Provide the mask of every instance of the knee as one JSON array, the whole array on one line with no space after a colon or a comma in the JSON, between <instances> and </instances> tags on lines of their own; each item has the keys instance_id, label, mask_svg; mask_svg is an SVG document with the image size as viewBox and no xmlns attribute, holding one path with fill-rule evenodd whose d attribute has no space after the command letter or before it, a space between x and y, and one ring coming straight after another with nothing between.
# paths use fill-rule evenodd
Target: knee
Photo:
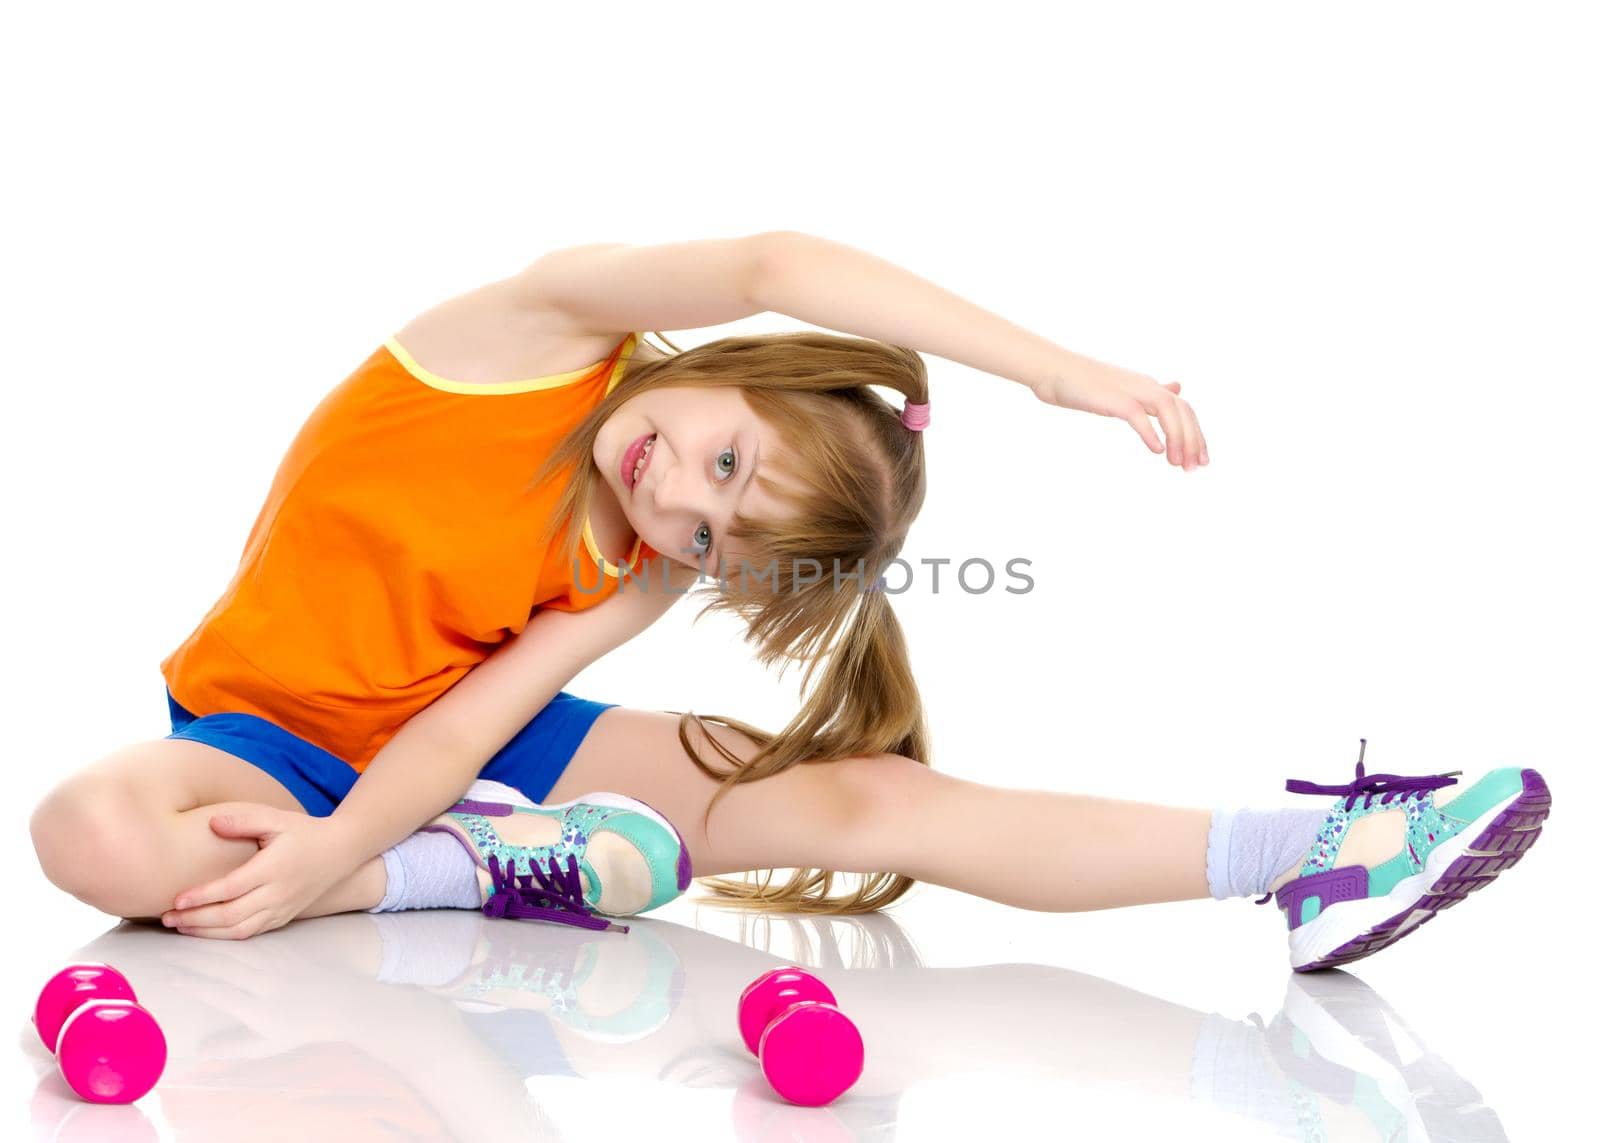
<instances>
[{"instance_id":1,"label":"knee","mask_svg":"<svg viewBox=\"0 0 1600 1143\"><path fill-rule=\"evenodd\" d=\"M30 817L30 835L43 873L54 885L103 912L122 917L156 916L165 906L160 900L161 879L153 876L155 853L152 824L131 791L115 789L116 783L67 780L48 794Z\"/></svg>"},{"instance_id":2,"label":"knee","mask_svg":"<svg viewBox=\"0 0 1600 1143\"><path fill-rule=\"evenodd\" d=\"M886 753L853 759L855 797L862 809L873 815L902 803L933 775L931 768L915 759L903 755Z\"/></svg>"}]
</instances>

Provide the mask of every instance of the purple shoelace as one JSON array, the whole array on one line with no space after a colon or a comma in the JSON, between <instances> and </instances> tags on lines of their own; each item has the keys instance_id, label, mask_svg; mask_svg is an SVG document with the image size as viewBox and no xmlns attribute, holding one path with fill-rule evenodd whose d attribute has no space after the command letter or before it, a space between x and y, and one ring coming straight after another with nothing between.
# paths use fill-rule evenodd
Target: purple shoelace
<instances>
[{"instance_id":1,"label":"purple shoelace","mask_svg":"<svg viewBox=\"0 0 1600 1143\"><path fill-rule=\"evenodd\" d=\"M1459 770L1428 776L1406 776L1390 774L1366 774L1364 770L1364 756L1367 739L1361 738L1355 781L1339 785L1322 785L1299 779L1289 779L1286 784L1286 791L1299 793L1345 795L1344 809L1348 812L1360 799L1369 807L1374 797L1383 805L1417 796L1428 791L1456 784L1456 776L1462 774ZM1265 904L1274 895L1270 892L1253 903Z\"/></svg>"},{"instance_id":2,"label":"purple shoelace","mask_svg":"<svg viewBox=\"0 0 1600 1143\"><path fill-rule=\"evenodd\" d=\"M502 866L497 856L491 853L488 858L493 890L481 910L488 917L544 920L602 931L617 930L626 933L630 928L595 915L583 899L581 878L576 857L568 853L565 868L552 859L550 874L546 874L535 861L530 861L530 874L516 874L514 865Z\"/></svg>"}]
</instances>

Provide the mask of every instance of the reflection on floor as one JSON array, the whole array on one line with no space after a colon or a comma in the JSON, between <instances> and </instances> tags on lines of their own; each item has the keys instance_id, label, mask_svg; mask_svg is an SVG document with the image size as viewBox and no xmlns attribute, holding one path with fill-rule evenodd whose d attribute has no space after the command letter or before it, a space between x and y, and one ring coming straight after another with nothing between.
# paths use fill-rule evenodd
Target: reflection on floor
<instances>
[{"instance_id":1,"label":"reflection on floor","mask_svg":"<svg viewBox=\"0 0 1600 1143\"><path fill-rule=\"evenodd\" d=\"M1420 1041L1385 999L1352 974L1288 972L1283 1008L1269 1020L1237 1021L1187 1008L1087 974L1032 963L944 969L922 967L902 926L889 916L786 919L804 937L802 962L828 983L869 1044L866 1069L857 1085L828 1108L794 1108L773 1094L740 1041L733 1016L743 984L783 960L685 924L635 917L630 935L486 918L470 911L322 917L240 943L190 939L138 924L117 926L66 959L102 960L120 967L164 1027L170 1046L168 1070L154 1092L132 1107L94 1107L73 1098L32 1036L36 1139L154 1139L160 1130L178 1139L552 1139L592 1137L585 1124L629 1112L695 1124L698 1139L892 1140L907 1091L972 1071L972 1062L1026 1076L1044 1111L1054 1081L1125 1086L1147 1097L1196 1100L1283 1138L1326 1139L1329 1123L1369 1122L1371 1139L1404 1140L1504 1140L1498 1119L1474 1088ZM1139 1138L1137 1100L1130 1100L1129 1138Z\"/></svg>"}]
</instances>

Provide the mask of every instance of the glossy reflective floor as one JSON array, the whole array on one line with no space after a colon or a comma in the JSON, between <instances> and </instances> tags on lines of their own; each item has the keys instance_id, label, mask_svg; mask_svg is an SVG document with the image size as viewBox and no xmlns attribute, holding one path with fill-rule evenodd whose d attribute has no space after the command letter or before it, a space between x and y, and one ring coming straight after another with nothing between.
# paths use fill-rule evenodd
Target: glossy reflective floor
<instances>
[{"instance_id":1,"label":"glossy reflective floor","mask_svg":"<svg viewBox=\"0 0 1600 1143\"><path fill-rule=\"evenodd\" d=\"M1445 918L1386 952L1390 971L1290 973L1272 912L1238 902L1194 902L1074 915L1027 913L926 886L893 910L860 918L755 920L678 901L616 933L484 918L468 910L340 916L305 922L244 942L209 942L136 925L111 926L79 944L34 942L28 971L9 988L17 1039L8 1078L36 1139L662 1139L803 1141L984 1138L1507 1140L1509 1110L1541 1138L1559 1083L1531 1092L1526 1077L1548 1074L1537 1054L1556 1050L1508 1033L1520 1022L1501 1005L1465 1012L1477 999L1432 981L1447 951L1468 978ZM167 1033L171 1060L158 1088L132 1107L95 1107L72 1098L27 1023L36 977L71 959L101 959L122 969ZM867 1042L867 1064L859 1084L829 1107L800 1109L775 1097L739 1039L733 1013L741 988L764 969L782 963L805 963L831 986ZM92 933L99 915L49 896L50 907ZM1181 1001L1117 981L1163 979ZM1188 958L1159 956L1162 940L1191 942ZM1488 930L1462 913L1455 942Z\"/></svg>"}]
</instances>

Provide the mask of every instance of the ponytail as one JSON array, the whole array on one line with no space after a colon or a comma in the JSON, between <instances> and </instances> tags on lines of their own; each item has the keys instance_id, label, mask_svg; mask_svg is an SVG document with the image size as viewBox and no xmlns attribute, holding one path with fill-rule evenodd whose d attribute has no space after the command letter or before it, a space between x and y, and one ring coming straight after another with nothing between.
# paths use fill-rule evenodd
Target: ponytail
<instances>
[{"instance_id":1,"label":"ponytail","mask_svg":"<svg viewBox=\"0 0 1600 1143\"><path fill-rule=\"evenodd\" d=\"M706 817L733 785L776 774L804 760L831 760L878 753L900 754L931 766L929 737L923 704L911 669L904 634L888 597L881 591L863 591L848 624L827 655L819 679L791 723L775 736L731 717L687 713L680 717L680 742L701 771L723 783L708 805ZM899 873L862 873L863 882L854 893L830 895L837 872L803 868L777 889L770 888L770 873L757 884L718 876L697 879L713 895L696 899L697 903L734 905L759 911L846 915L874 911L901 899L917 882ZM758 743L759 751L743 763L705 731L708 722L740 731ZM698 722L704 740L711 742L732 768L719 775L707 767L690 742L688 723ZM807 663L802 690L819 662L814 659Z\"/></svg>"}]
</instances>

